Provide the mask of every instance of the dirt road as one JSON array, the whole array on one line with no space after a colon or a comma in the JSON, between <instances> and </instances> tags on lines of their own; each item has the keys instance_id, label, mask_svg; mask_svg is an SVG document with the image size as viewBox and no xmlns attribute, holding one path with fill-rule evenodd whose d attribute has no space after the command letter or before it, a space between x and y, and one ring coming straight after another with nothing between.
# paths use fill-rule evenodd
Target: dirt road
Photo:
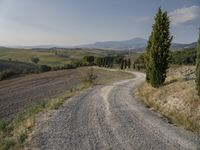
<instances>
[{"instance_id":1,"label":"dirt road","mask_svg":"<svg viewBox=\"0 0 200 150\"><path fill-rule=\"evenodd\" d=\"M138 84L144 81L144 75L140 73L135 73L137 78L122 81L111 85L101 86L96 86L95 88L87 90L76 96L68 100L59 110L48 116L46 120L39 122L37 129L33 136L31 147L33 149L37 149L48 150L52 149L59 150L63 149L72 150L86 150L91 149L104 150L113 149L120 150L124 149L129 150L148 150L152 149L161 150L173 150L196 149L198 145L197 137L191 133L167 123L167 122L154 112L145 107L144 104L132 97L132 89L136 88Z\"/></svg>"}]
</instances>

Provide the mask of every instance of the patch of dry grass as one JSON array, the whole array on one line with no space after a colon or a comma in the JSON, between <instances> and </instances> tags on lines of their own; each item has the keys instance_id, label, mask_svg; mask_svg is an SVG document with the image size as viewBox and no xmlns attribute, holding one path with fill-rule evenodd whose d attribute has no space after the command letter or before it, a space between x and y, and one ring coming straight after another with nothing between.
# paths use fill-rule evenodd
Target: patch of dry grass
<instances>
[{"instance_id":1,"label":"patch of dry grass","mask_svg":"<svg viewBox=\"0 0 200 150\"><path fill-rule=\"evenodd\" d=\"M182 75L185 73L183 68L177 68L175 71L174 68L169 71L168 76L166 80L166 84L160 88L156 89L152 87L148 84L147 83L143 83L138 89L136 93L136 95L148 105L154 109L154 110L158 111L166 117L170 119L174 124L183 126L185 128L192 131L199 133L200 131L200 99L197 95L197 93L195 89L195 82L192 78L188 80L188 78L184 78ZM179 72L181 76L177 76L178 71Z\"/></svg>"}]
</instances>

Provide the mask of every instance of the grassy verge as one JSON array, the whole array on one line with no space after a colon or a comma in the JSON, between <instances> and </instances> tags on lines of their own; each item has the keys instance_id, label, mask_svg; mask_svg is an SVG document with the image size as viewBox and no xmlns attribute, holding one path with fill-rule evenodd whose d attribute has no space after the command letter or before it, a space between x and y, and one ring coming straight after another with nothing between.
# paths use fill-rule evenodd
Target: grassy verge
<instances>
[{"instance_id":1,"label":"grassy verge","mask_svg":"<svg viewBox=\"0 0 200 150\"><path fill-rule=\"evenodd\" d=\"M17 115L14 119L10 121L2 120L0 122L0 150L17 150L22 149L27 146L26 145L26 140L34 125L36 116L38 113L50 110L57 109L63 104L65 100L71 97L77 93L78 92L89 87L90 85L86 83L82 83L77 86L67 91L56 98L54 98L48 101L43 102L37 105L26 110L25 113Z\"/></svg>"},{"instance_id":2,"label":"grassy verge","mask_svg":"<svg viewBox=\"0 0 200 150\"><path fill-rule=\"evenodd\" d=\"M168 75L165 85L157 89L156 89L152 87L148 84L146 82L139 86L135 94L136 94L137 97L143 101L150 107L154 110L157 111L167 118L168 118L170 122L176 125L181 126L188 130L192 131L198 134L200 133L200 101L195 89L195 82L193 78L190 79L181 77L178 76L180 70L182 76L184 72L186 72L179 68L175 69L173 68L170 74L169 72Z\"/></svg>"}]
</instances>

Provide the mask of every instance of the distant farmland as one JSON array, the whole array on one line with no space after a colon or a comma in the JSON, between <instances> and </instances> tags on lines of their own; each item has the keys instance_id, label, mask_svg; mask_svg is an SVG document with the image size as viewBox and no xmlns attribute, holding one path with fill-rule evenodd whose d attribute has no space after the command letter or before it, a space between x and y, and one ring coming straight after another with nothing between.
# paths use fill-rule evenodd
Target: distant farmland
<instances>
[{"instance_id":1,"label":"distant farmland","mask_svg":"<svg viewBox=\"0 0 200 150\"><path fill-rule=\"evenodd\" d=\"M43 64L51 66L55 66L68 64L72 62L73 61L79 60L85 56L87 55L100 56L106 56L111 54L113 55L121 53L122 52L116 51L107 50L91 49L79 49L81 48L73 49L58 48L42 49L24 49L6 48L2 48L4 47L0 48L0 60L8 60L26 62L31 62L31 58L36 57L37 57L40 59L39 64Z\"/></svg>"}]
</instances>

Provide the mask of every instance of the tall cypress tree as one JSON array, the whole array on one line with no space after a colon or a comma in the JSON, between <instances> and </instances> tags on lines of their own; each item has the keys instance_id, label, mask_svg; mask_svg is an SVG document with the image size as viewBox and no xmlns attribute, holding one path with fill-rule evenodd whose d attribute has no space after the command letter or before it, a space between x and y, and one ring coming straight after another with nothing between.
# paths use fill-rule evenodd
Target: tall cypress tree
<instances>
[{"instance_id":1,"label":"tall cypress tree","mask_svg":"<svg viewBox=\"0 0 200 150\"><path fill-rule=\"evenodd\" d=\"M149 63L150 57L150 53L151 45L152 37L153 33L151 33L151 34L148 41L146 51L146 58L145 56L146 60L145 59L146 63L145 61L146 75L146 80L149 84L150 82L150 73L151 67Z\"/></svg>"},{"instance_id":2,"label":"tall cypress tree","mask_svg":"<svg viewBox=\"0 0 200 150\"><path fill-rule=\"evenodd\" d=\"M157 87L161 86L164 82L166 77L166 72L168 68L169 53L169 49L171 44L172 38L170 35L170 30L169 32L170 27L170 23L169 18L167 14L167 12L162 12L161 8L159 8L155 18L155 22L152 27L152 30L151 34L149 38L147 49L146 68L146 79L152 86L157 88Z\"/></svg>"},{"instance_id":3,"label":"tall cypress tree","mask_svg":"<svg viewBox=\"0 0 200 150\"><path fill-rule=\"evenodd\" d=\"M199 37L197 45L197 51L196 66L196 87L199 97L200 95L200 27L199 30Z\"/></svg>"},{"instance_id":4,"label":"tall cypress tree","mask_svg":"<svg viewBox=\"0 0 200 150\"><path fill-rule=\"evenodd\" d=\"M127 60L125 58L124 63L124 67L126 70L127 66Z\"/></svg>"},{"instance_id":5,"label":"tall cypress tree","mask_svg":"<svg viewBox=\"0 0 200 150\"><path fill-rule=\"evenodd\" d=\"M122 60L120 65L120 69L123 70L124 68L124 60Z\"/></svg>"},{"instance_id":6,"label":"tall cypress tree","mask_svg":"<svg viewBox=\"0 0 200 150\"><path fill-rule=\"evenodd\" d=\"M131 65L131 61L129 57L128 62L128 67L130 70Z\"/></svg>"}]
</instances>

